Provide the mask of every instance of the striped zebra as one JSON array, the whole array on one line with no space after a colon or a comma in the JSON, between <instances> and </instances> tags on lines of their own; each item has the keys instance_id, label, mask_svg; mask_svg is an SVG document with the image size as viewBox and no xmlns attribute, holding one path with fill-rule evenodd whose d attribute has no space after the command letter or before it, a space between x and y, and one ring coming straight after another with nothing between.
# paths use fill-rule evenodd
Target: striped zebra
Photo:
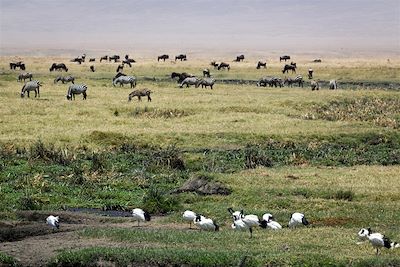
<instances>
[{"instance_id":1,"label":"striped zebra","mask_svg":"<svg viewBox=\"0 0 400 267\"><path fill-rule=\"evenodd\" d=\"M303 87L304 81L303 82L303 77L300 75L298 75L294 78L290 78L290 77L285 79L284 83L291 87L292 87L293 82L294 83L298 83L299 88L300 86Z\"/></svg>"},{"instance_id":2,"label":"striped zebra","mask_svg":"<svg viewBox=\"0 0 400 267\"><path fill-rule=\"evenodd\" d=\"M130 76L120 76L120 77L113 79L113 86L117 86L115 85L119 83L121 87L124 84L130 84L132 89L133 88L136 86L136 77Z\"/></svg>"},{"instance_id":3,"label":"striped zebra","mask_svg":"<svg viewBox=\"0 0 400 267\"><path fill-rule=\"evenodd\" d=\"M54 83L55 84L59 82L60 80L63 84L65 83L72 82L73 85L74 83L75 78L73 76L69 75L70 76L64 76L66 77L59 76L55 78Z\"/></svg>"},{"instance_id":4,"label":"striped zebra","mask_svg":"<svg viewBox=\"0 0 400 267\"><path fill-rule=\"evenodd\" d=\"M26 83L25 83L21 90L21 97L22 99L25 95L26 92L27 94L27 96L30 97L29 93L31 92L29 91L35 91L35 97L40 97L40 93L39 90L40 86L42 86L39 81L35 80L31 81L30 81Z\"/></svg>"},{"instance_id":5,"label":"striped zebra","mask_svg":"<svg viewBox=\"0 0 400 267\"><path fill-rule=\"evenodd\" d=\"M66 96L68 100L72 100L72 97L75 101L75 95L78 94L82 94L83 96L83 100L86 100L87 94L86 92L88 88L87 89L87 85L83 84L72 84L74 85L70 85L68 89L67 94Z\"/></svg>"},{"instance_id":6,"label":"striped zebra","mask_svg":"<svg viewBox=\"0 0 400 267\"><path fill-rule=\"evenodd\" d=\"M195 85L197 88L197 84L199 81L199 79L195 77L189 77L185 78L182 82L179 87L182 88L185 84L187 88L188 87L191 85Z\"/></svg>"},{"instance_id":7,"label":"striped zebra","mask_svg":"<svg viewBox=\"0 0 400 267\"><path fill-rule=\"evenodd\" d=\"M207 88L207 86L210 86L211 89L213 89L213 86L215 82L215 79L211 78L202 78L204 79L200 79L197 83L195 87L197 88L198 87L201 85L202 88Z\"/></svg>"},{"instance_id":8,"label":"striped zebra","mask_svg":"<svg viewBox=\"0 0 400 267\"><path fill-rule=\"evenodd\" d=\"M311 85L310 83L312 91L317 90L321 89L320 88L318 81L313 81L315 80L311 81Z\"/></svg>"},{"instance_id":9,"label":"striped zebra","mask_svg":"<svg viewBox=\"0 0 400 267\"><path fill-rule=\"evenodd\" d=\"M330 80L329 85L329 89L333 90L337 89L337 84L336 80Z\"/></svg>"},{"instance_id":10,"label":"striped zebra","mask_svg":"<svg viewBox=\"0 0 400 267\"><path fill-rule=\"evenodd\" d=\"M23 73L19 74L17 81L19 82L23 80L22 79L24 80L24 83L26 79L30 79L28 80L32 81L32 73L26 72L28 73Z\"/></svg>"}]
</instances>

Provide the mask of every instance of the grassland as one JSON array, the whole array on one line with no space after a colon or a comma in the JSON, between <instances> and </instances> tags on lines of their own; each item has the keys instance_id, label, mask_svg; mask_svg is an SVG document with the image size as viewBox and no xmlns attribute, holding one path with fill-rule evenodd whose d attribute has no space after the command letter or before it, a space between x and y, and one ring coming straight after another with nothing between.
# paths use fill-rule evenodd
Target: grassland
<instances>
[{"instance_id":1,"label":"grassland","mask_svg":"<svg viewBox=\"0 0 400 267\"><path fill-rule=\"evenodd\" d=\"M107 240L121 245L124 249L94 247L81 250L64 250L50 264L67 266L100 261L115 262L125 266L132 262L153 264L161 263L211 266L236 265L246 257L248 266L268 265L273 266L399 266L399 251L385 251L377 258L368 244L356 245L356 234L360 227L371 227L386 234L394 240L400 240L398 224L400 217L400 188L399 184L400 142L399 126L400 116L400 62L375 59L330 59L318 64L305 59L296 61L304 77L309 66L314 69L316 80L337 79L344 89L313 92L308 88L261 88L250 82L263 76L283 76L280 70L283 63L272 62L267 69L255 70L255 62L233 63L231 71L210 70L218 81L214 90L195 88L180 88L168 78L172 71L200 74L209 64L209 60L192 60L174 63L144 59L124 71L138 77L138 88L147 87L153 91L152 102L126 101L131 88L112 87L111 81L117 65L111 63L95 64L97 71L91 74L88 63L82 65L68 64L69 73L76 76L76 83L86 83L89 87L87 100L66 101L65 95L68 85L52 84L57 73L48 73L51 62L68 62L61 58L26 58L27 70L44 84L40 98L21 99L19 95L22 84L15 80L19 72L9 70L7 64L12 58L2 58L0 65L0 142L0 210L6 219L21 220L15 211L28 209L39 210L58 210L68 207L91 207L111 209L127 209L138 206L152 209L153 214L163 214L162 218L147 227L136 229L91 227L77 233L77 238L91 240ZM247 233L231 232L227 207L242 208L247 212L260 215L269 211L284 225L293 211L305 212L313 227L292 231L268 232L257 229L254 240L248 240ZM233 194L204 196L194 193L170 194L189 179L202 174L231 188ZM180 217L184 209L191 209L216 219L223 226L220 233L205 233L186 229ZM374 84L367 88L360 83ZM134 249L126 244L136 244Z\"/></svg>"}]
</instances>

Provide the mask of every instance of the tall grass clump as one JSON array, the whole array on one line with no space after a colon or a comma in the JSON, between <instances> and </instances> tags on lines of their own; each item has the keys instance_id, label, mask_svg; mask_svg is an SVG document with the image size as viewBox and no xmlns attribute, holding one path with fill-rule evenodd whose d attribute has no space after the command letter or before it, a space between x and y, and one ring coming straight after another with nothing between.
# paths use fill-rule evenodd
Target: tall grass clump
<instances>
[{"instance_id":1,"label":"tall grass clump","mask_svg":"<svg viewBox=\"0 0 400 267\"><path fill-rule=\"evenodd\" d=\"M179 198L175 195L171 195L154 185L153 185L148 188L144 197L143 196L142 205L143 209L150 213L155 214L165 214L172 211L179 210L180 206L180 202Z\"/></svg>"}]
</instances>

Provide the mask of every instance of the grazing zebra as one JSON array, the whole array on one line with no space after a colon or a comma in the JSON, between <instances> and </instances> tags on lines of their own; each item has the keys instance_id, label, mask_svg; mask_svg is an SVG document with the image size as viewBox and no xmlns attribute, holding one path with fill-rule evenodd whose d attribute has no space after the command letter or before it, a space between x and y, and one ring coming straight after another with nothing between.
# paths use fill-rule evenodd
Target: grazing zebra
<instances>
[{"instance_id":1,"label":"grazing zebra","mask_svg":"<svg viewBox=\"0 0 400 267\"><path fill-rule=\"evenodd\" d=\"M320 88L318 81L313 81L315 80L311 81L311 87L312 91L317 90L321 89Z\"/></svg>"},{"instance_id":2,"label":"grazing zebra","mask_svg":"<svg viewBox=\"0 0 400 267\"><path fill-rule=\"evenodd\" d=\"M19 74L17 81L19 82L23 80L21 79L23 79L25 83L25 80L29 78L30 81L32 81L32 73L26 72L28 73L23 73Z\"/></svg>"},{"instance_id":3,"label":"grazing zebra","mask_svg":"<svg viewBox=\"0 0 400 267\"><path fill-rule=\"evenodd\" d=\"M202 79L198 80L198 81L195 87L197 88L198 87L201 85L202 88L207 88L207 86L210 86L211 89L213 89L213 86L215 82L215 79L209 78L206 78Z\"/></svg>"},{"instance_id":4,"label":"grazing zebra","mask_svg":"<svg viewBox=\"0 0 400 267\"><path fill-rule=\"evenodd\" d=\"M160 61L160 59L164 61L164 63L166 59L169 59L169 55L165 54L162 55L157 57L159 58L156 60Z\"/></svg>"},{"instance_id":5,"label":"grazing zebra","mask_svg":"<svg viewBox=\"0 0 400 267\"><path fill-rule=\"evenodd\" d=\"M313 69L309 68L308 71L308 77L309 79L313 79Z\"/></svg>"},{"instance_id":6,"label":"grazing zebra","mask_svg":"<svg viewBox=\"0 0 400 267\"><path fill-rule=\"evenodd\" d=\"M16 70L16 68L20 68L20 70L25 70L25 64L20 61L19 62L15 62L9 63L10 67L10 69Z\"/></svg>"},{"instance_id":7,"label":"grazing zebra","mask_svg":"<svg viewBox=\"0 0 400 267\"><path fill-rule=\"evenodd\" d=\"M72 97L75 101L75 95L78 94L82 94L83 96L83 100L86 100L87 94L86 92L88 88L87 89L87 85L83 84L72 84L74 85L70 85L68 89L67 94L66 96L68 100L72 100Z\"/></svg>"},{"instance_id":8,"label":"grazing zebra","mask_svg":"<svg viewBox=\"0 0 400 267\"><path fill-rule=\"evenodd\" d=\"M116 70L117 74L118 73L122 70L123 70L124 66L125 65L122 64L118 65L118 66Z\"/></svg>"},{"instance_id":9,"label":"grazing zebra","mask_svg":"<svg viewBox=\"0 0 400 267\"><path fill-rule=\"evenodd\" d=\"M329 85L329 89L333 90L337 89L337 84L336 80L330 80Z\"/></svg>"},{"instance_id":10,"label":"grazing zebra","mask_svg":"<svg viewBox=\"0 0 400 267\"><path fill-rule=\"evenodd\" d=\"M283 59L286 63L286 60L290 60L290 56L286 55L280 57L280 63Z\"/></svg>"},{"instance_id":11,"label":"grazing zebra","mask_svg":"<svg viewBox=\"0 0 400 267\"><path fill-rule=\"evenodd\" d=\"M243 53L242 55L237 56L235 60L233 61L238 62L243 61L245 57L244 57Z\"/></svg>"},{"instance_id":12,"label":"grazing zebra","mask_svg":"<svg viewBox=\"0 0 400 267\"><path fill-rule=\"evenodd\" d=\"M188 87L191 85L195 85L196 86L199 81L199 79L195 77L188 77L186 78L182 81L182 82L179 87L182 88L185 84L187 88Z\"/></svg>"},{"instance_id":13,"label":"grazing zebra","mask_svg":"<svg viewBox=\"0 0 400 267\"><path fill-rule=\"evenodd\" d=\"M186 54L181 54L175 57L175 61L177 61L177 59L181 60L182 61L186 61L187 59Z\"/></svg>"},{"instance_id":14,"label":"grazing zebra","mask_svg":"<svg viewBox=\"0 0 400 267\"><path fill-rule=\"evenodd\" d=\"M148 100L148 102L151 102L152 100L150 96L150 95L152 92L152 91L146 88L138 90L136 90L132 91L129 95L128 97L128 101L129 101L133 100L131 99L137 96L138 97L138 101L141 101L141 97L147 96Z\"/></svg>"},{"instance_id":15,"label":"grazing zebra","mask_svg":"<svg viewBox=\"0 0 400 267\"><path fill-rule=\"evenodd\" d=\"M35 80L31 81L30 81L26 83L25 83L21 90L21 98L23 98L24 97L26 92L27 92L27 96L30 97L30 91L35 91L35 97L40 97L40 93L39 89L41 85L42 86L39 81Z\"/></svg>"},{"instance_id":16,"label":"grazing zebra","mask_svg":"<svg viewBox=\"0 0 400 267\"><path fill-rule=\"evenodd\" d=\"M229 72L230 68L230 65L226 63L222 62L221 62L218 67L217 69L219 70L222 69L228 69Z\"/></svg>"},{"instance_id":17,"label":"grazing zebra","mask_svg":"<svg viewBox=\"0 0 400 267\"><path fill-rule=\"evenodd\" d=\"M100 58L100 61L101 63L103 59L104 60L108 61L108 56L106 55Z\"/></svg>"},{"instance_id":18,"label":"grazing zebra","mask_svg":"<svg viewBox=\"0 0 400 267\"><path fill-rule=\"evenodd\" d=\"M94 65L92 65L89 67L92 72L95 72L95 69Z\"/></svg>"},{"instance_id":19,"label":"grazing zebra","mask_svg":"<svg viewBox=\"0 0 400 267\"><path fill-rule=\"evenodd\" d=\"M56 77L54 81L54 84L58 83L60 80L63 84L65 83L72 82L73 85L74 83L75 78L72 76L71 75L64 77L60 76Z\"/></svg>"},{"instance_id":20,"label":"grazing zebra","mask_svg":"<svg viewBox=\"0 0 400 267\"><path fill-rule=\"evenodd\" d=\"M60 64L54 63L53 63L50 68L50 70L49 68L50 72L54 70L66 70L64 71L68 72L68 69L64 63L58 63Z\"/></svg>"},{"instance_id":21,"label":"grazing zebra","mask_svg":"<svg viewBox=\"0 0 400 267\"><path fill-rule=\"evenodd\" d=\"M203 77L210 77L211 75L210 74L210 70L208 69L203 69Z\"/></svg>"},{"instance_id":22,"label":"grazing zebra","mask_svg":"<svg viewBox=\"0 0 400 267\"><path fill-rule=\"evenodd\" d=\"M95 58L91 58L90 57L89 62L95 62Z\"/></svg>"},{"instance_id":23,"label":"grazing zebra","mask_svg":"<svg viewBox=\"0 0 400 267\"><path fill-rule=\"evenodd\" d=\"M261 67L266 68L266 62L264 62L258 61L256 69L260 69Z\"/></svg>"},{"instance_id":24,"label":"grazing zebra","mask_svg":"<svg viewBox=\"0 0 400 267\"><path fill-rule=\"evenodd\" d=\"M183 80L188 77L194 77L194 75L189 73L179 73L173 72L171 75L171 79L173 79L177 77L178 77L178 79L177 83L182 83Z\"/></svg>"},{"instance_id":25,"label":"grazing zebra","mask_svg":"<svg viewBox=\"0 0 400 267\"><path fill-rule=\"evenodd\" d=\"M133 88L136 86L136 77L130 76L121 76L114 79L113 80L113 86L117 86L115 85L119 83L121 87L124 84L130 84L132 89Z\"/></svg>"},{"instance_id":26,"label":"grazing zebra","mask_svg":"<svg viewBox=\"0 0 400 267\"><path fill-rule=\"evenodd\" d=\"M214 69L218 68L219 64L214 61L213 61L209 64L214 67Z\"/></svg>"},{"instance_id":27,"label":"grazing zebra","mask_svg":"<svg viewBox=\"0 0 400 267\"><path fill-rule=\"evenodd\" d=\"M298 83L299 88L300 86L303 87L303 82L304 84L303 77L300 75L298 75L294 78L290 78L290 77L285 79L284 83L287 83L288 85L288 86L292 87L293 82L294 83Z\"/></svg>"},{"instance_id":28,"label":"grazing zebra","mask_svg":"<svg viewBox=\"0 0 400 267\"><path fill-rule=\"evenodd\" d=\"M263 77L257 82L257 86L261 86L266 87L268 83L269 86L273 86L273 78L271 77Z\"/></svg>"}]
</instances>

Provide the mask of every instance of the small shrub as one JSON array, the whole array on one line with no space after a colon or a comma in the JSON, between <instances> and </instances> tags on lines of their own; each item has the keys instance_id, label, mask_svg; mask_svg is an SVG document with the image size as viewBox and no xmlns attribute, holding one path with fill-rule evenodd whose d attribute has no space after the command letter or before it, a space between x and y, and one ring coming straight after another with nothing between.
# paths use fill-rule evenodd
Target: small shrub
<instances>
[{"instance_id":1,"label":"small shrub","mask_svg":"<svg viewBox=\"0 0 400 267\"><path fill-rule=\"evenodd\" d=\"M334 196L334 199L338 200L342 200L351 201L354 199L355 193L353 191L349 190L340 190L336 192Z\"/></svg>"},{"instance_id":2,"label":"small shrub","mask_svg":"<svg viewBox=\"0 0 400 267\"><path fill-rule=\"evenodd\" d=\"M19 206L19 209L24 210L40 210L42 206L43 203L42 203L41 199L34 195L28 194L21 197L20 198L18 202Z\"/></svg>"},{"instance_id":3,"label":"small shrub","mask_svg":"<svg viewBox=\"0 0 400 267\"><path fill-rule=\"evenodd\" d=\"M119 111L117 110L115 110L113 114L115 115L113 116L119 116Z\"/></svg>"},{"instance_id":4,"label":"small shrub","mask_svg":"<svg viewBox=\"0 0 400 267\"><path fill-rule=\"evenodd\" d=\"M244 150L245 158L245 167L249 169L255 168L258 166L272 167L272 162L268 155L266 155L265 151L258 145L247 145Z\"/></svg>"},{"instance_id":5,"label":"small shrub","mask_svg":"<svg viewBox=\"0 0 400 267\"><path fill-rule=\"evenodd\" d=\"M91 162L91 166L90 171L93 172L103 173L106 171L107 167L107 160L103 153L93 153L92 155Z\"/></svg>"},{"instance_id":6,"label":"small shrub","mask_svg":"<svg viewBox=\"0 0 400 267\"><path fill-rule=\"evenodd\" d=\"M180 202L177 196L172 196L164 192L155 186L148 187L148 189L142 201L143 209L150 213L155 214L165 214L172 211L179 210L180 206Z\"/></svg>"},{"instance_id":7,"label":"small shrub","mask_svg":"<svg viewBox=\"0 0 400 267\"><path fill-rule=\"evenodd\" d=\"M183 160L181 157L181 152L174 146L168 146L167 148L158 150L153 153L152 158L154 163L158 166L162 165L168 167L172 169L183 170L185 170L185 165Z\"/></svg>"}]
</instances>

